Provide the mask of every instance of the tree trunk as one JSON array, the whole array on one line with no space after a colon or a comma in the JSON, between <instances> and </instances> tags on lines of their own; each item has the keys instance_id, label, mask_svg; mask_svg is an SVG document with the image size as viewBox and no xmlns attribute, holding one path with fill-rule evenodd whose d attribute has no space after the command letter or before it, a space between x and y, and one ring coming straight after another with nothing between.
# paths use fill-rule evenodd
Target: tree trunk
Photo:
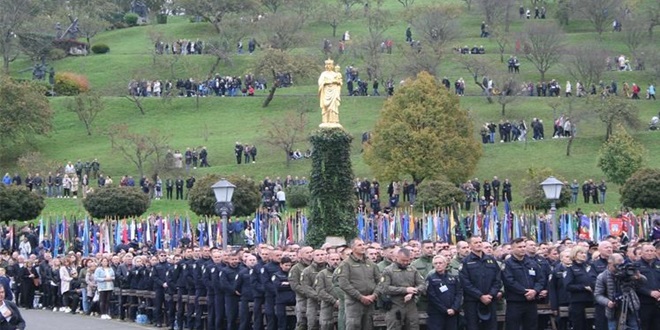
<instances>
[{"instance_id":1,"label":"tree trunk","mask_svg":"<svg viewBox=\"0 0 660 330\"><path fill-rule=\"evenodd\" d=\"M574 135L572 131L571 133L571 137L569 139L567 144L566 155L568 157L570 156L572 144L573 143Z\"/></svg>"},{"instance_id":2,"label":"tree trunk","mask_svg":"<svg viewBox=\"0 0 660 330\"><path fill-rule=\"evenodd\" d=\"M216 72L217 69L221 61L222 60L220 56L217 56L216 60L209 71L208 76L211 77L213 76L214 72Z\"/></svg>"},{"instance_id":3,"label":"tree trunk","mask_svg":"<svg viewBox=\"0 0 660 330\"><path fill-rule=\"evenodd\" d=\"M338 25L338 24L336 20L337 19L333 19L333 22L331 24L333 31L333 38L337 37L336 36L336 32Z\"/></svg>"},{"instance_id":4,"label":"tree trunk","mask_svg":"<svg viewBox=\"0 0 660 330\"><path fill-rule=\"evenodd\" d=\"M264 108L268 107L269 104L272 100L274 96L275 92L277 88L277 84L274 83L270 90L268 95L264 101L262 107Z\"/></svg>"},{"instance_id":5,"label":"tree trunk","mask_svg":"<svg viewBox=\"0 0 660 330\"><path fill-rule=\"evenodd\" d=\"M505 115L505 113L506 103L502 104L501 105L501 116L504 117Z\"/></svg>"},{"instance_id":6,"label":"tree trunk","mask_svg":"<svg viewBox=\"0 0 660 330\"><path fill-rule=\"evenodd\" d=\"M290 165L291 159L290 154L291 152L287 149L289 148L285 148L286 158L286 167L288 168Z\"/></svg>"}]
</instances>

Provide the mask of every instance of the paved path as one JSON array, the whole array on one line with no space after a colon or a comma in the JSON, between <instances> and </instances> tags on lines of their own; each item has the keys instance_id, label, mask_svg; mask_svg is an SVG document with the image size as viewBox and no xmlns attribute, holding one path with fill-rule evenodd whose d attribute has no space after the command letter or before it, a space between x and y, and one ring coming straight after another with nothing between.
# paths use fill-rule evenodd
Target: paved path
<instances>
[{"instance_id":1,"label":"paved path","mask_svg":"<svg viewBox=\"0 0 660 330\"><path fill-rule=\"evenodd\" d=\"M26 322L26 330L90 330L94 329L105 330L141 330L148 329L152 330L155 328L138 325L133 322L124 322L116 320L102 320L98 317L94 317L81 315L75 315L58 312L54 312L46 310L30 310L20 309L21 313Z\"/></svg>"}]
</instances>

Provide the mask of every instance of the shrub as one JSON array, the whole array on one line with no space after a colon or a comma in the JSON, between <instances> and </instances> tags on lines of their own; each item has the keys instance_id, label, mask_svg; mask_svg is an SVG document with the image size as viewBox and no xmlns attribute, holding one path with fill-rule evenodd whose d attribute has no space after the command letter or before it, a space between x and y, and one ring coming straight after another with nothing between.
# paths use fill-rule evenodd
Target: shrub
<instances>
[{"instance_id":1,"label":"shrub","mask_svg":"<svg viewBox=\"0 0 660 330\"><path fill-rule=\"evenodd\" d=\"M133 13L128 13L124 15L124 21L127 25L132 26L137 26L139 17L137 14Z\"/></svg>"},{"instance_id":2,"label":"shrub","mask_svg":"<svg viewBox=\"0 0 660 330\"><path fill-rule=\"evenodd\" d=\"M57 95L68 96L77 95L81 93L89 91L89 82L86 77L81 75L70 72L60 72L55 75L55 84L54 89Z\"/></svg>"},{"instance_id":3,"label":"shrub","mask_svg":"<svg viewBox=\"0 0 660 330\"><path fill-rule=\"evenodd\" d=\"M623 206L635 208L656 208L660 207L660 194L657 193L657 188L660 183L660 170L649 168L642 168L634 173L625 183L620 189L621 198L620 199Z\"/></svg>"},{"instance_id":4,"label":"shrub","mask_svg":"<svg viewBox=\"0 0 660 330\"><path fill-rule=\"evenodd\" d=\"M419 187L417 197L415 204L418 205L427 210L432 210L438 208L442 208L452 206L457 203L459 204L465 201L466 197L465 193L454 184L444 181L424 181Z\"/></svg>"},{"instance_id":5,"label":"shrub","mask_svg":"<svg viewBox=\"0 0 660 330\"><path fill-rule=\"evenodd\" d=\"M104 54L110 51L110 47L105 44L96 44L91 47L92 52L96 54Z\"/></svg>"},{"instance_id":6,"label":"shrub","mask_svg":"<svg viewBox=\"0 0 660 330\"><path fill-rule=\"evenodd\" d=\"M259 188L255 181L244 177L229 177L226 179L236 186L233 194L232 201L234 208L233 216L247 216L253 214L260 204L260 199ZM210 174L196 181L194 187L190 190L188 203L192 211L198 215L203 216L212 216L216 215L215 208L216 200L211 186L221 179L221 176L216 174Z\"/></svg>"},{"instance_id":7,"label":"shrub","mask_svg":"<svg viewBox=\"0 0 660 330\"><path fill-rule=\"evenodd\" d=\"M133 187L105 187L99 189L92 193L88 194L87 198L83 202L83 206L92 217L97 218L115 217L120 218L140 216L146 212L150 205L150 200L149 195L142 192L139 188Z\"/></svg>"},{"instance_id":8,"label":"shrub","mask_svg":"<svg viewBox=\"0 0 660 330\"><path fill-rule=\"evenodd\" d=\"M48 54L48 59L52 61L59 60L65 58L67 55L66 51L63 50L58 48L54 48L50 50Z\"/></svg>"},{"instance_id":9,"label":"shrub","mask_svg":"<svg viewBox=\"0 0 660 330\"><path fill-rule=\"evenodd\" d=\"M23 186L8 186L0 185L0 221L4 221L7 225L12 220L25 221L37 218L45 206L43 195L31 191Z\"/></svg>"},{"instance_id":10,"label":"shrub","mask_svg":"<svg viewBox=\"0 0 660 330\"><path fill-rule=\"evenodd\" d=\"M167 24L168 16L169 15L161 13L156 16L158 25L159 24Z\"/></svg>"},{"instance_id":11,"label":"shrub","mask_svg":"<svg viewBox=\"0 0 660 330\"><path fill-rule=\"evenodd\" d=\"M285 189L287 203L289 208L304 208L308 205L310 198L310 192L308 186L290 186Z\"/></svg>"}]
</instances>

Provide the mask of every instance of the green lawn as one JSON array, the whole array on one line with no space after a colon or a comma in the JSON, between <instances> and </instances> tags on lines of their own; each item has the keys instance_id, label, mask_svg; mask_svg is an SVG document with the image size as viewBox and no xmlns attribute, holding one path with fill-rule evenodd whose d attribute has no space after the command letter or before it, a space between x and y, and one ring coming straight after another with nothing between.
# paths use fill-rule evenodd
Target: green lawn
<instances>
[{"instance_id":1,"label":"green lawn","mask_svg":"<svg viewBox=\"0 0 660 330\"><path fill-rule=\"evenodd\" d=\"M17 170L16 159L23 152L38 150L48 159L62 162L99 158L103 171L118 180L123 174L136 175L136 168L111 148L106 132L113 124L126 123L134 132L145 132L155 128L169 136L169 146L173 149L204 146L208 148L211 168L193 170L195 177L211 173L246 175L260 180L266 177L309 176L310 161L293 161L287 168L283 152L266 144L264 121L283 117L284 113L303 108L308 110L309 124L305 133L311 132L320 122L314 78L301 81L294 87L279 89L269 108L261 108L265 92L259 90L256 97L218 98L173 98L170 104L154 97L143 101L147 114L143 116L131 102L123 97L130 79L205 78L215 59L208 55L183 56L175 60L173 56L153 56L150 35L158 32L167 42L182 38L208 40L214 38L215 30L208 23L192 23L185 17L170 17L168 24L137 27L104 32L95 37L91 43L105 43L112 49L108 54L67 58L53 63L57 71L72 71L87 76L93 88L105 95L106 110L96 119L94 133L89 137L75 115L64 108L68 98L60 97L51 99L51 104L56 113L53 132L47 137L34 138L34 143L5 151L0 163L5 172ZM494 176L511 179L514 185L514 201L521 201L519 190L525 171L531 167L548 167L566 179L582 181L591 178L598 181L604 175L596 166L599 149L604 137L604 126L581 99L574 102L575 114L581 117L570 157L565 156L567 139L551 140L553 116L567 111L567 104L563 104L555 114L549 104L550 98L521 97L507 107L506 117L501 116L499 103L488 104L483 96L461 97L461 106L470 112L475 124L474 138L479 139L478 130L484 122L523 119L529 124L532 118L541 118L545 124L546 140L487 145L474 177L488 179ZM341 123L354 137L352 162L355 175L361 177L374 177L360 154L360 138L362 133L372 129L385 99L381 97L344 97L341 109ZM402 54L406 26L403 7L396 1L386 1L384 7L391 10L391 19L396 23L385 32L384 37L395 41L394 54L383 56L383 72L398 81L406 77L401 72L401 64L406 60ZM572 20L566 31L566 46L579 46L596 42L612 54L629 54L620 34L606 32L599 42L590 24L583 20ZM503 72L507 65L499 63L495 40L478 38L479 26L483 16L473 4L473 9L460 15L461 36L454 45L484 45L488 53L482 56ZM337 44L329 25L311 21L305 29L306 41L291 52L319 53L319 73L322 65L320 50L323 38L331 38ZM452 82L459 77L465 77L469 96L481 93L472 82L472 77L456 60L456 55L448 53L439 64L439 75L448 77ZM217 71L222 74L241 75L252 71L259 56L233 55L231 64L221 64ZM354 41L359 40L367 33L362 6L354 6L351 19L339 25L338 36L348 29ZM633 135L649 149L647 166L655 166L660 160L659 132L638 131ZM259 151L256 164L235 165L233 147L236 141L257 145ZM649 72L605 72L603 81L617 80L621 89L623 81L637 82L645 89L651 80ZM49 200L44 214L67 214L83 212L80 200ZM170 214L188 212L185 202L153 201L150 211ZM657 102L637 101L641 120L645 123L660 110ZM538 81L540 76L531 63L519 55L522 63L520 81ZM556 79L564 85L566 80L573 81L562 64L556 64L546 74L547 79ZM511 26L513 41L504 55L513 54L517 34L524 31L526 20L517 20L517 11ZM30 73L16 73L31 64L26 58L20 58L10 66L13 75L29 79ZM607 210L618 208L618 187L610 183ZM349 53L337 64L364 67L364 60ZM269 30L261 29L253 35L262 42ZM432 0L416 0L415 7L438 3ZM460 6L464 4L454 0L441 2ZM650 43L658 51L657 35ZM580 206L587 210L598 210L599 206ZM298 147L305 151L309 146L302 142ZM551 3L547 22L553 18Z\"/></svg>"}]
</instances>

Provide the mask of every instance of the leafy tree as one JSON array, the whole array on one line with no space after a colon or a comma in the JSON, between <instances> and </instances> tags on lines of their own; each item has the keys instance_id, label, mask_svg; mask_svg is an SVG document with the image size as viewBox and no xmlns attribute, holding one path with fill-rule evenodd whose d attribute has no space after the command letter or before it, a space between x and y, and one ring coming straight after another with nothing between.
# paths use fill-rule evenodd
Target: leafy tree
<instances>
[{"instance_id":1,"label":"leafy tree","mask_svg":"<svg viewBox=\"0 0 660 330\"><path fill-rule=\"evenodd\" d=\"M112 149L118 152L128 161L135 165L141 176L145 174L147 163L153 157L155 157L154 163L156 168L160 168L163 161L165 152L168 144L169 136L161 133L157 128L145 133L135 133L131 132L126 124L119 124L111 127L107 133L110 139Z\"/></svg>"},{"instance_id":2,"label":"leafy tree","mask_svg":"<svg viewBox=\"0 0 660 330\"><path fill-rule=\"evenodd\" d=\"M51 131L52 127L53 113L46 97L44 88L28 82L17 82L9 78L0 78L0 146L6 147L13 143L19 143L38 135L45 136Z\"/></svg>"},{"instance_id":3,"label":"leafy tree","mask_svg":"<svg viewBox=\"0 0 660 330\"><path fill-rule=\"evenodd\" d=\"M221 1L215 0L179 0L180 6L185 10L187 14L198 16L211 23L215 27L216 32L221 33L221 24L224 17L229 14L236 13L242 13L247 12L256 8L258 4L255 0L225 0Z\"/></svg>"},{"instance_id":4,"label":"leafy tree","mask_svg":"<svg viewBox=\"0 0 660 330\"><path fill-rule=\"evenodd\" d=\"M655 209L660 208L660 194L657 193L657 188L660 184L660 169L652 168L643 168L635 172L625 183L620 189L620 201L624 206L634 208L650 208Z\"/></svg>"},{"instance_id":5,"label":"leafy tree","mask_svg":"<svg viewBox=\"0 0 660 330\"><path fill-rule=\"evenodd\" d=\"M258 184L251 179L245 177L233 176L226 179L236 186L232 197L232 201L234 208L233 216L248 216L254 213L259 206L260 202L260 197ZM223 178L217 174L209 174L197 180L190 192L188 202L191 209L195 214L202 216L213 216L217 215L215 209L216 200L211 186Z\"/></svg>"},{"instance_id":6,"label":"leafy tree","mask_svg":"<svg viewBox=\"0 0 660 330\"><path fill-rule=\"evenodd\" d=\"M403 175L410 175L417 186L426 179L431 180L445 178L453 183L459 183L467 179L475 169L478 161L482 154L481 146L473 136L473 123L467 112L459 108L459 99L440 85L436 79L426 72L421 72L414 80L408 79L385 104L365 152L365 160L379 177L385 180L393 180Z\"/></svg>"},{"instance_id":7,"label":"leafy tree","mask_svg":"<svg viewBox=\"0 0 660 330\"><path fill-rule=\"evenodd\" d=\"M2 56L4 72L9 73L9 64L16 59L19 53L16 41L16 36L22 32L23 25L39 14L41 8L39 0L23 0L19 1L11 0L0 0L0 8L3 8L0 12L0 52Z\"/></svg>"},{"instance_id":8,"label":"leafy tree","mask_svg":"<svg viewBox=\"0 0 660 330\"><path fill-rule=\"evenodd\" d=\"M23 186L10 186L0 185L0 221L4 221L6 225L11 221L25 221L37 218L41 213L45 206L43 195L31 191Z\"/></svg>"},{"instance_id":9,"label":"leafy tree","mask_svg":"<svg viewBox=\"0 0 660 330\"><path fill-rule=\"evenodd\" d=\"M83 201L83 206L92 217L99 219L108 218L115 218L138 217L145 213L149 207L151 201L148 194L143 193L139 187L103 187L91 193L88 193L86 198Z\"/></svg>"},{"instance_id":10,"label":"leafy tree","mask_svg":"<svg viewBox=\"0 0 660 330\"><path fill-rule=\"evenodd\" d=\"M427 210L432 210L438 208L448 207L464 201L466 197L464 192L454 184L444 181L434 180L425 182L419 186L415 204Z\"/></svg>"},{"instance_id":11,"label":"leafy tree","mask_svg":"<svg viewBox=\"0 0 660 330\"><path fill-rule=\"evenodd\" d=\"M320 64L317 64L313 56L302 54L293 55L282 50L276 49L267 49L260 54L260 58L255 63L254 71L256 75L271 76L273 81L268 96L264 99L263 107L267 107L274 97L276 90L280 87L280 83L277 78L279 73L289 73L293 77L299 81L309 78L315 73L321 72Z\"/></svg>"},{"instance_id":12,"label":"leafy tree","mask_svg":"<svg viewBox=\"0 0 660 330\"><path fill-rule=\"evenodd\" d=\"M603 99L597 97L593 97L588 100L594 110L598 115L600 120L606 125L606 131L605 140L609 140L609 139L613 132L613 128L618 124L622 124L626 127L633 129L637 129L642 126L639 116L639 111L635 104L623 98L611 97Z\"/></svg>"},{"instance_id":13,"label":"leafy tree","mask_svg":"<svg viewBox=\"0 0 660 330\"><path fill-rule=\"evenodd\" d=\"M291 155L294 150L294 146L299 143L304 142L306 138L306 130L308 121L306 113L302 111L293 112L289 111L281 117L270 119L264 119L263 126L262 126L265 130L265 135L264 142L269 145L282 150L285 154L287 168L290 164L291 160Z\"/></svg>"},{"instance_id":14,"label":"leafy tree","mask_svg":"<svg viewBox=\"0 0 660 330\"><path fill-rule=\"evenodd\" d=\"M564 51L564 32L556 24L546 22L542 23L530 22L525 25L523 51L525 56L537 69L541 75L541 80L545 81L545 73L554 65L558 63Z\"/></svg>"},{"instance_id":15,"label":"leafy tree","mask_svg":"<svg viewBox=\"0 0 660 330\"><path fill-rule=\"evenodd\" d=\"M604 173L609 181L613 182L620 185L624 184L630 176L642 167L645 158L646 150L643 145L637 142L629 135L621 124L617 124L617 129L601 147L598 165Z\"/></svg>"},{"instance_id":16,"label":"leafy tree","mask_svg":"<svg viewBox=\"0 0 660 330\"><path fill-rule=\"evenodd\" d=\"M66 106L68 110L76 114L78 118L84 125L88 135L91 136L92 132L93 124L96 118L105 108L103 101L100 95L93 92L88 92L79 94L68 100Z\"/></svg>"},{"instance_id":17,"label":"leafy tree","mask_svg":"<svg viewBox=\"0 0 660 330\"><path fill-rule=\"evenodd\" d=\"M555 16L558 21L560 26L568 26L570 18L574 10L573 5L573 0L557 0L557 8L555 12Z\"/></svg>"},{"instance_id":18,"label":"leafy tree","mask_svg":"<svg viewBox=\"0 0 660 330\"><path fill-rule=\"evenodd\" d=\"M565 182L560 195L560 199L556 201L556 207L558 208L568 206L570 202L571 198L570 186L566 180L559 176L553 174L552 170L548 168L529 168L525 176L522 181L522 187L521 191L524 198L522 205L528 207L539 209L548 210L550 207L550 202L546 199L545 194L540 184L550 176L555 176L560 181Z\"/></svg>"}]
</instances>

